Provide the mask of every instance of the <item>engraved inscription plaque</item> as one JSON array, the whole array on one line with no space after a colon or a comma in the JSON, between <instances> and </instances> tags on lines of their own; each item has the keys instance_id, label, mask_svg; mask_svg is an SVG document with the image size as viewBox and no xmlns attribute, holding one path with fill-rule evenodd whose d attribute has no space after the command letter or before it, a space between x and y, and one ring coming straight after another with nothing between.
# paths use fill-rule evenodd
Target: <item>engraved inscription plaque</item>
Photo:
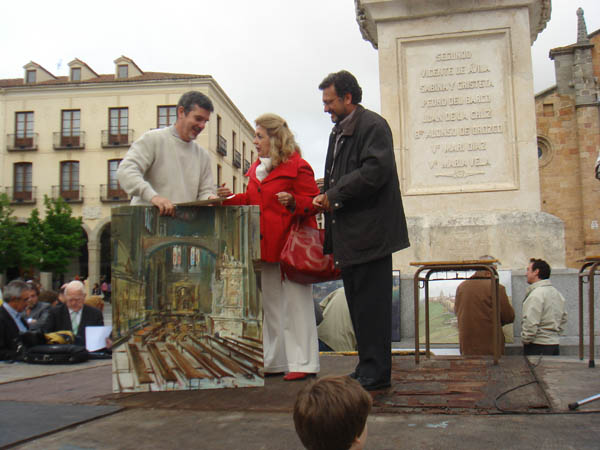
<instances>
[{"instance_id":1,"label":"engraved inscription plaque","mask_svg":"<svg viewBox=\"0 0 600 450\"><path fill-rule=\"evenodd\" d=\"M482 32L463 33L440 36L431 36L398 40L399 82L401 120L400 124L403 146L401 151L403 194L410 195L509 190L518 189L517 155L515 141L510 40L508 29Z\"/></svg>"}]
</instances>

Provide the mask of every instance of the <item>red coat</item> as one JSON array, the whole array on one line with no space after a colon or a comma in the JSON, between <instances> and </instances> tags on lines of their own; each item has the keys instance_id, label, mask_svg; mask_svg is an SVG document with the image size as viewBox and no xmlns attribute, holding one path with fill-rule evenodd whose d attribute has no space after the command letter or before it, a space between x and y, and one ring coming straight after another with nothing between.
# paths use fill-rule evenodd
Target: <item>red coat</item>
<instances>
[{"instance_id":1,"label":"red coat","mask_svg":"<svg viewBox=\"0 0 600 450\"><path fill-rule=\"evenodd\" d=\"M316 221L314 216L317 212L312 204L312 200L319 192L311 166L296 152L286 161L275 168L260 182L256 176L256 169L261 162L258 158L251 166L246 175L249 179L246 192L237 194L232 198L223 202L224 205L259 205L261 213L260 223L261 239L261 260L268 262L279 262L281 251L287 239L292 223L299 217L304 217L303 223L316 228ZM293 212L278 202L276 194L284 191L290 193L295 197L296 206Z\"/></svg>"}]
</instances>

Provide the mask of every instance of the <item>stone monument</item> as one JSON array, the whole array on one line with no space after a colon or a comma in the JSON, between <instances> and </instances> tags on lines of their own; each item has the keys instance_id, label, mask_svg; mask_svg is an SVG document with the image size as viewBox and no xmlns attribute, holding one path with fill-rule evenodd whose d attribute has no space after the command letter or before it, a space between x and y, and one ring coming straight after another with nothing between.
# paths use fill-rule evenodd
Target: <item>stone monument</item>
<instances>
[{"instance_id":1,"label":"stone monument","mask_svg":"<svg viewBox=\"0 0 600 450\"><path fill-rule=\"evenodd\" d=\"M408 262L413 261L475 259L484 254L495 255L506 269L523 269L531 256L544 258L554 267L565 267L564 226L561 220L541 211L534 97L530 46L550 19L551 0L436 0L356 0L357 19L363 36L378 49L381 92L381 112L392 128L405 210L409 219L411 248L394 255L394 267L409 272Z\"/></svg>"}]
</instances>

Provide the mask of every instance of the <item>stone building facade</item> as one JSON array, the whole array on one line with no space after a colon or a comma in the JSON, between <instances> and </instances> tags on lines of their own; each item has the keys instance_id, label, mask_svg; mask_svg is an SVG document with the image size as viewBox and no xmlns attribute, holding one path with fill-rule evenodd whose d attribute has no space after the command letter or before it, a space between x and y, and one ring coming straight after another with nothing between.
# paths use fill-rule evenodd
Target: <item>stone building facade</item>
<instances>
[{"instance_id":1,"label":"stone building facade","mask_svg":"<svg viewBox=\"0 0 600 450\"><path fill-rule=\"evenodd\" d=\"M583 10L579 8L578 13L577 42L569 46L551 49L549 57L555 62L556 85L535 95L542 210L558 217L565 222L565 235L566 265L577 269L582 264L578 261L587 256L600 255L600 181L595 178L594 166L600 147L600 116L599 112L600 80L600 29L588 35L585 23Z\"/></svg>"},{"instance_id":2,"label":"stone building facade","mask_svg":"<svg viewBox=\"0 0 600 450\"><path fill-rule=\"evenodd\" d=\"M87 246L82 249L83 256L71 264L67 279L77 275L89 278L89 285L110 274L110 207L129 203L129 199L116 180L116 168L132 143L148 130L174 124L176 117L176 104L183 93L193 89L203 92L212 100L215 110L206 128L197 138L198 144L208 150L213 160L213 176L216 183L226 183L235 193L245 190L245 172L257 155L253 145L253 128L216 81L209 75L145 72L130 58L122 56L114 61L115 72L111 74L98 74L85 62L75 59L69 63L70 76L56 76L34 62L24 65L24 78L0 80L0 190L8 195L17 218L25 222L34 207L44 212L43 195L55 198L59 196L68 201L73 210L73 215L82 217Z\"/></svg>"}]
</instances>

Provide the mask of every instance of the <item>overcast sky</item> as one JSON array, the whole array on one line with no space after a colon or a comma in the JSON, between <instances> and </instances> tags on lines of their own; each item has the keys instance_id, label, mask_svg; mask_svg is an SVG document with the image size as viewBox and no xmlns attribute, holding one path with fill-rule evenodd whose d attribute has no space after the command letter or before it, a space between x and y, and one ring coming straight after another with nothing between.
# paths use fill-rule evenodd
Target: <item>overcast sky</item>
<instances>
[{"instance_id":1,"label":"overcast sky","mask_svg":"<svg viewBox=\"0 0 600 450\"><path fill-rule=\"evenodd\" d=\"M101 2L62 0L52 1L31 0L3 2L0 35L2 54L0 78L23 78L23 65L32 60L56 75L68 75L68 62L77 57L101 74L114 73L114 59L122 55L132 58L143 71L175 72L213 75L251 124L256 117L265 112L273 112L285 117L296 135L305 157L314 168L318 178L322 176L328 135L331 127L329 116L323 113L319 84L326 74L343 69L353 72L363 89L363 105L376 111L380 109L377 51L362 38L356 21L353 0L205 0L170 2L150 0L105 0ZM555 84L553 63L547 56L551 48L576 42L577 6L584 9L588 32L600 29L600 0L553 0L551 20L532 47L535 93Z\"/></svg>"}]
</instances>

